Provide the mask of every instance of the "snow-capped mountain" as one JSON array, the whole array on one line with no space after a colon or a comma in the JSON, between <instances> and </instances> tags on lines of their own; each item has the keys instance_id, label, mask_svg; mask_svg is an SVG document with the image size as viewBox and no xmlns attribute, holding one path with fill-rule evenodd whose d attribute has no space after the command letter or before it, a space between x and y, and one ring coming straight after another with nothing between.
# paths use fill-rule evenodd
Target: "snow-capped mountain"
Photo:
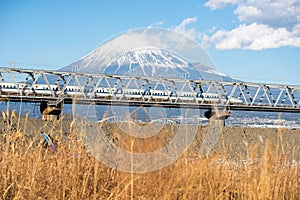
<instances>
[{"instance_id":1,"label":"snow-capped mountain","mask_svg":"<svg viewBox=\"0 0 300 200\"><path fill-rule=\"evenodd\" d=\"M211 68L200 63L193 64L182 58L174 53L156 48L143 48L141 49L137 49L130 51L125 52L108 62L106 66L98 65L97 58L93 53L86 57L76 62L69 66L62 69L68 71L72 70L72 66L77 66L80 70L80 72L96 73L100 73L122 75L149 76L155 77L172 78L186 78L198 80L200 79L213 80L219 80L228 81L232 79L228 76L221 73L215 69ZM91 61L88 65L86 60Z\"/></svg>"},{"instance_id":2,"label":"snow-capped mountain","mask_svg":"<svg viewBox=\"0 0 300 200\"><path fill-rule=\"evenodd\" d=\"M155 48L148 48L144 49L140 49L126 52L111 62L106 68L104 72L106 74L130 75L160 77L167 78L185 78L202 79L201 73L191 64L187 61L173 53L163 50Z\"/></svg>"},{"instance_id":3,"label":"snow-capped mountain","mask_svg":"<svg viewBox=\"0 0 300 200\"><path fill-rule=\"evenodd\" d=\"M127 75L145 76L149 76L169 78L181 78L215 80L232 80L231 78L221 73L217 70L209 57L203 49L196 43L190 39L185 37L180 34L168 30L154 29L145 29L132 31L122 34L103 44L91 53L79 60L61 69L61 71L78 71L88 73Z\"/></svg>"}]
</instances>

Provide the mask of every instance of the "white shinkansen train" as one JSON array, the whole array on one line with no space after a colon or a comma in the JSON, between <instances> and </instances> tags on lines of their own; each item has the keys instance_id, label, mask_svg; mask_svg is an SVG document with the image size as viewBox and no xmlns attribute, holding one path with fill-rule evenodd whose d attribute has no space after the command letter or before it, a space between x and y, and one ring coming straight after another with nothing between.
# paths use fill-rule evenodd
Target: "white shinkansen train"
<instances>
[{"instance_id":1,"label":"white shinkansen train","mask_svg":"<svg viewBox=\"0 0 300 200\"><path fill-rule=\"evenodd\" d=\"M151 99L161 101L166 101L170 100L175 101L177 100L182 101L194 101L210 103L223 103L228 102L227 98L220 99L217 93L183 92L178 93L164 90L157 90L149 89L145 90L139 89L125 89L113 88L99 87L93 92L94 89L91 86L90 88L81 86L67 86L64 91L64 95L71 97L93 96L96 98L110 98L114 97L119 98L124 97L128 99L139 99L144 98L146 101ZM61 94L61 90L60 86L56 85L40 84L29 85L24 83L20 83L0 82L0 93L3 95L30 95L47 96L51 96L53 93L57 96ZM242 100L235 98L230 98L229 102L233 104L241 104L244 102Z\"/></svg>"}]
</instances>

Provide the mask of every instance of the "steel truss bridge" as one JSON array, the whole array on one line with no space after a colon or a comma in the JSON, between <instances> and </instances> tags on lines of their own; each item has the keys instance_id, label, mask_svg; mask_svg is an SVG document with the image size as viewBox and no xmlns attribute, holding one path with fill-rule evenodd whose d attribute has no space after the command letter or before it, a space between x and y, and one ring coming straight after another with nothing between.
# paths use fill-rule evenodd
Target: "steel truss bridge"
<instances>
[{"instance_id":1,"label":"steel truss bridge","mask_svg":"<svg viewBox=\"0 0 300 200\"><path fill-rule=\"evenodd\" d=\"M244 82L229 82L206 80L173 79L153 77L131 76L125 76L102 74L95 74L55 71L43 70L33 70L17 68L0 68L0 101L21 102L40 102L45 108L54 108L49 110L45 113L50 115L55 108L61 111L62 104L83 104L124 106L139 106L152 107L152 106L176 108L210 109L216 106L230 110L255 111L290 112L300 113L300 85L271 84Z\"/></svg>"}]
</instances>

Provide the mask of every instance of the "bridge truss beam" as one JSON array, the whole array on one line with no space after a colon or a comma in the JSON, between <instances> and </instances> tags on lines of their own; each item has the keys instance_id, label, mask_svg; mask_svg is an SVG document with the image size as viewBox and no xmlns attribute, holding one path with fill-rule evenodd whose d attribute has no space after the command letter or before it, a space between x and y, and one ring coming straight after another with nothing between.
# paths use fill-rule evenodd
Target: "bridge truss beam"
<instances>
[{"instance_id":1,"label":"bridge truss beam","mask_svg":"<svg viewBox=\"0 0 300 200\"><path fill-rule=\"evenodd\" d=\"M146 106L176 107L201 109L202 108L210 108L215 106L227 108L233 110L262 111L291 112L300 112L300 86L296 85L274 84L268 84L244 82L229 82L206 80L173 79L150 77L128 76L67 72L43 70L31 70L15 68L0 68L0 100L5 101L42 102L44 101L59 105L61 103L69 104L74 103L86 104L107 105Z\"/></svg>"}]
</instances>

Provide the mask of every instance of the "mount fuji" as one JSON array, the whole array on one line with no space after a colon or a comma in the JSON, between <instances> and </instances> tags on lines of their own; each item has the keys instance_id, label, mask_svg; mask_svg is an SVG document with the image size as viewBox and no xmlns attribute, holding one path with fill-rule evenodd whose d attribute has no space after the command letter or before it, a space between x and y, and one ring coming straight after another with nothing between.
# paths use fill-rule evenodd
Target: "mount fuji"
<instances>
[{"instance_id":1,"label":"mount fuji","mask_svg":"<svg viewBox=\"0 0 300 200\"><path fill-rule=\"evenodd\" d=\"M230 77L222 73L215 69L200 63L191 63L182 57L172 52L154 47L147 47L124 51L116 55L109 60L107 58L103 58L102 49L97 49L87 56L61 69L61 71L70 71L74 70L74 65L78 71L88 73L101 73L115 75L126 75L169 78L185 78L197 80L212 80L233 81Z\"/></svg>"},{"instance_id":2,"label":"mount fuji","mask_svg":"<svg viewBox=\"0 0 300 200\"><path fill-rule=\"evenodd\" d=\"M203 79L207 80L232 81L230 77L220 72L216 69L214 64L203 48L199 44L188 37L177 32L170 30L155 28L146 28L144 29L135 29L119 35L104 43L86 56L68 66L61 68L61 71L73 71L86 73L90 73L118 75L145 76L168 78L179 78L200 80Z\"/></svg>"}]
</instances>

